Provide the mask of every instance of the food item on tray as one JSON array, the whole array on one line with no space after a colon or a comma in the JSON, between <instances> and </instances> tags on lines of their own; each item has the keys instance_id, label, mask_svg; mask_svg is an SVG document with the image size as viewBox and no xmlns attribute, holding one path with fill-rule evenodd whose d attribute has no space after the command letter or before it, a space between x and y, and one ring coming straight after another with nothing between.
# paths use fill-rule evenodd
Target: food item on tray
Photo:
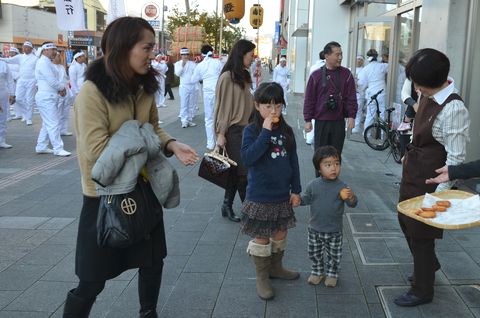
<instances>
[{"instance_id":1,"label":"food item on tray","mask_svg":"<svg viewBox=\"0 0 480 318\"><path fill-rule=\"evenodd\" d=\"M431 207L437 212L445 212L447 209L448 208L444 206L434 205Z\"/></svg>"},{"instance_id":2,"label":"food item on tray","mask_svg":"<svg viewBox=\"0 0 480 318\"><path fill-rule=\"evenodd\" d=\"M432 207L422 207L421 210L426 211L434 211L436 210Z\"/></svg>"},{"instance_id":3,"label":"food item on tray","mask_svg":"<svg viewBox=\"0 0 480 318\"><path fill-rule=\"evenodd\" d=\"M447 200L443 201L437 201L436 204L437 206L448 207L446 208L451 207L451 202Z\"/></svg>"},{"instance_id":4,"label":"food item on tray","mask_svg":"<svg viewBox=\"0 0 480 318\"><path fill-rule=\"evenodd\" d=\"M436 212L434 211L423 211L418 214L418 215L424 218L435 218L436 216Z\"/></svg>"}]
</instances>

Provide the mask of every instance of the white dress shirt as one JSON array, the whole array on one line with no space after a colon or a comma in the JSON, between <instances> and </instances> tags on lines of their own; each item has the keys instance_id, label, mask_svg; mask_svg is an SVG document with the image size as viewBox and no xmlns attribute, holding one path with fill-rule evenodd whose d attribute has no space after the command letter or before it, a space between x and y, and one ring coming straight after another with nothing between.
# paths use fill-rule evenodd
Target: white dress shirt
<instances>
[{"instance_id":1,"label":"white dress shirt","mask_svg":"<svg viewBox=\"0 0 480 318\"><path fill-rule=\"evenodd\" d=\"M185 85L198 83L196 82L192 78L195 67L196 68L197 64L191 61L187 61L185 65L186 66L183 66L183 62L184 61L180 60L174 64L174 71L176 75L180 78L180 85Z\"/></svg>"},{"instance_id":2,"label":"white dress shirt","mask_svg":"<svg viewBox=\"0 0 480 318\"><path fill-rule=\"evenodd\" d=\"M83 84L85 80L85 74L87 67L85 63L79 63L74 60L71 64L69 68L69 76L70 80L71 90L74 95L76 95L79 93L80 89Z\"/></svg>"},{"instance_id":3,"label":"white dress shirt","mask_svg":"<svg viewBox=\"0 0 480 318\"><path fill-rule=\"evenodd\" d=\"M446 165L458 165L464 162L466 155L466 144L469 140L469 123L470 125L469 113L463 102L459 100L453 100L444 106L434 121L432 128L432 134L435 139L444 146L447 153ZM457 93L453 79L449 77L449 85L431 97L434 101L440 105L453 93ZM438 184L436 191L441 191L449 189L453 186L454 181Z\"/></svg>"},{"instance_id":4,"label":"white dress shirt","mask_svg":"<svg viewBox=\"0 0 480 318\"><path fill-rule=\"evenodd\" d=\"M57 94L65 88L64 84L60 82L58 73L52 61L43 54L38 61L36 65L35 72L35 77L37 81L38 89L38 93L48 93Z\"/></svg>"},{"instance_id":5,"label":"white dress shirt","mask_svg":"<svg viewBox=\"0 0 480 318\"><path fill-rule=\"evenodd\" d=\"M31 80L35 79L35 67L38 60L37 56L33 53L29 54L19 54L13 57L9 58L0 58L0 59L9 64L15 64L19 65L19 80Z\"/></svg>"},{"instance_id":6,"label":"white dress shirt","mask_svg":"<svg viewBox=\"0 0 480 318\"><path fill-rule=\"evenodd\" d=\"M203 79L203 91L208 92L214 93L218 79L220 75L223 65L218 59L210 58L212 57L206 56L202 62L197 65L194 71L192 78L193 81L198 82Z\"/></svg>"}]
</instances>

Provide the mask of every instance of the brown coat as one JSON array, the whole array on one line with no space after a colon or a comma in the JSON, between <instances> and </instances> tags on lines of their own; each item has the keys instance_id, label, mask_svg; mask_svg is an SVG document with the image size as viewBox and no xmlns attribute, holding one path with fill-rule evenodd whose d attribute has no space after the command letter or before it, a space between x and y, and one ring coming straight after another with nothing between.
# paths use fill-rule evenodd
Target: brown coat
<instances>
[{"instance_id":1,"label":"brown coat","mask_svg":"<svg viewBox=\"0 0 480 318\"><path fill-rule=\"evenodd\" d=\"M226 135L229 127L234 125L245 126L248 124L250 116L254 107L253 97L250 91L250 87L247 83L243 89L239 85L234 83L231 78L231 73L228 71L221 74L217 83L215 95L216 99L215 108L215 130L216 134L221 134Z\"/></svg>"},{"instance_id":2,"label":"brown coat","mask_svg":"<svg viewBox=\"0 0 480 318\"><path fill-rule=\"evenodd\" d=\"M148 122L152 124L156 132L159 136L164 147L173 138L160 128L158 122L158 114L154 97L155 96L146 94L143 90L139 90L135 96L132 95L128 100L114 105L107 100L94 83L90 81L86 81L83 86L75 101L74 107L75 119L75 126L77 137L77 148L78 160L81 172L82 186L83 194L87 196L93 197L97 196L95 189L95 184L91 179L91 170L96 161L105 148L110 138L121 126L127 120L135 119L143 123Z\"/></svg>"}]
</instances>

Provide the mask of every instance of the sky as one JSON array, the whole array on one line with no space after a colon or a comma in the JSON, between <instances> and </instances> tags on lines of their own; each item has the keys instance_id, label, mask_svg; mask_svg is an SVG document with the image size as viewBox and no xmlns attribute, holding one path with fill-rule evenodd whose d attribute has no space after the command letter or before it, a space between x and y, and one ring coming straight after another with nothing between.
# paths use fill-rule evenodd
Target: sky
<instances>
[{"instance_id":1,"label":"sky","mask_svg":"<svg viewBox=\"0 0 480 318\"><path fill-rule=\"evenodd\" d=\"M250 20L250 8L255 4L260 3L264 10L264 15L263 24L260 28L259 33L263 35L274 35L275 20L276 22L279 18L279 12L280 0L245 0L245 14L239 25L245 29L247 36L256 36L256 31L250 25L249 18ZM215 12L217 1L220 10L223 0L190 0L190 8L194 8L197 3L198 5L199 11ZM162 4L162 0L149 1L141 0L125 0L126 4L127 12L135 12L139 14L144 3L151 2L155 2L161 6ZM180 10L185 10L185 0L163 0L164 4L170 9L177 5ZM100 0L103 6L108 10L108 0ZM166 16L168 16L168 12L166 12Z\"/></svg>"}]
</instances>

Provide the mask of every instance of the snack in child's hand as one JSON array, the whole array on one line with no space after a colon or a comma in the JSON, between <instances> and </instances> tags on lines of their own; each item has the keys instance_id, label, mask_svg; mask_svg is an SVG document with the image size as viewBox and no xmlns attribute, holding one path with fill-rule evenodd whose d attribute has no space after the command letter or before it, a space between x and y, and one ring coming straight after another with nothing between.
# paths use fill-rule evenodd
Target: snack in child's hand
<instances>
[{"instance_id":1,"label":"snack in child's hand","mask_svg":"<svg viewBox=\"0 0 480 318\"><path fill-rule=\"evenodd\" d=\"M349 197L349 190L351 189L347 188L342 188L340 192L340 196L342 200L347 200Z\"/></svg>"},{"instance_id":2,"label":"snack in child's hand","mask_svg":"<svg viewBox=\"0 0 480 318\"><path fill-rule=\"evenodd\" d=\"M437 206L448 207L446 208L451 207L451 202L446 200L444 201L437 201L436 204Z\"/></svg>"},{"instance_id":3,"label":"snack in child's hand","mask_svg":"<svg viewBox=\"0 0 480 318\"><path fill-rule=\"evenodd\" d=\"M422 207L421 209L424 211L431 211L429 212L434 211L436 210L432 207Z\"/></svg>"},{"instance_id":4,"label":"snack in child's hand","mask_svg":"<svg viewBox=\"0 0 480 318\"><path fill-rule=\"evenodd\" d=\"M447 209L448 208L444 206L434 205L432 207L435 211L440 212L445 212Z\"/></svg>"},{"instance_id":5,"label":"snack in child's hand","mask_svg":"<svg viewBox=\"0 0 480 318\"><path fill-rule=\"evenodd\" d=\"M272 119L272 123L278 123L280 121L279 117L273 117Z\"/></svg>"},{"instance_id":6,"label":"snack in child's hand","mask_svg":"<svg viewBox=\"0 0 480 318\"><path fill-rule=\"evenodd\" d=\"M419 214L419 216L420 216L424 218L435 218L436 216L436 212L434 211L424 211Z\"/></svg>"}]
</instances>

